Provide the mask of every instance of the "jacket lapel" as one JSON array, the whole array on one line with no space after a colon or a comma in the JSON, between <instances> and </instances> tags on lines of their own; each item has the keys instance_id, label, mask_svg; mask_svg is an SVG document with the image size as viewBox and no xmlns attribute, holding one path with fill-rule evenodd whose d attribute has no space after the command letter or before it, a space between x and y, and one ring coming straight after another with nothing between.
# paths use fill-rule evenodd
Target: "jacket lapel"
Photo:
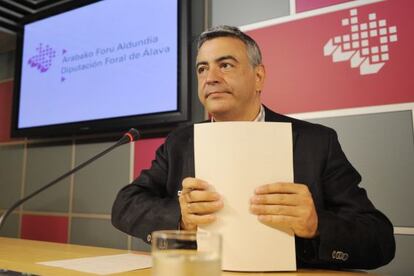
<instances>
[{"instance_id":1,"label":"jacket lapel","mask_svg":"<svg viewBox=\"0 0 414 276\"><path fill-rule=\"evenodd\" d=\"M292 140L293 146L293 151L295 150L296 142L299 135L297 130L296 128L296 124L294 123L294 119L274 112L265 106L264 105L265 111L265 121L268 122L287 122L292 124L292 136L293 142Z\"/></svg>"}]
</instances>

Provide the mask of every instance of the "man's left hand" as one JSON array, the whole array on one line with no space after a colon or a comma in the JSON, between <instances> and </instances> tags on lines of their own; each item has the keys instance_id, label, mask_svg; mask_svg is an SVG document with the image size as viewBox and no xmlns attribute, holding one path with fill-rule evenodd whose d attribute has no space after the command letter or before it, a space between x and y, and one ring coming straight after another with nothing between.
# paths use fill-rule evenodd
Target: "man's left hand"
<instances>
[{"instance_id":1,"label":"man's left hand","mask_svg":"<svg viewBox=\"0 0 414 276\"><path fill-rule=\"evenodd\" d=\"M261 186L255 189L255 194L250 201L250 211L257 216L259 221L264 224L274 228L291 228L294 232L296 236L306 238L314 238L317 234L318 218L312 196L307 186L303 184L291 183L274 183Z\"/></svg>"}]
</instances>

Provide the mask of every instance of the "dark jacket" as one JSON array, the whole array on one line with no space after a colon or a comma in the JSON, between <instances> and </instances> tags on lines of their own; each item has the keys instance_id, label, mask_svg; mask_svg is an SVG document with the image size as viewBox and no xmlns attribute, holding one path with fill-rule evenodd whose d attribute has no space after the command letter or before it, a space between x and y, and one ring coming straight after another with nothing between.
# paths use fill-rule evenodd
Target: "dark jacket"
<instances>
[{"instance_id":1,"label":"dark jacket","mask_svg":"<svg viewBox=\"0 0 414 276\"><path fill-rule=\"evenodd\" d=\"M361 176L348 161L341 148L334 130L323 126L295 119L275 113L265 108L265 121L292 123L293 134L294 170L294 182L308 185L313 198L318 215L318 237L312 239L296 238L297 267L347 268L370 269L385 265L393 259L395 252L395 244L392 225L385 215L376 209L367 197L366 191L358 186L361 180ZM182 186L182 180L186 177L194 177L194 160L193 125L180 128L170 133L164 144L160 146L150 169L142 171L141 175L130 184L124 187L118 194L112 209L112 222L114 226L124 232L149 242L152 231L166 229L177 229L181 218L177 192Z\"/></svg>"}]
</instances>

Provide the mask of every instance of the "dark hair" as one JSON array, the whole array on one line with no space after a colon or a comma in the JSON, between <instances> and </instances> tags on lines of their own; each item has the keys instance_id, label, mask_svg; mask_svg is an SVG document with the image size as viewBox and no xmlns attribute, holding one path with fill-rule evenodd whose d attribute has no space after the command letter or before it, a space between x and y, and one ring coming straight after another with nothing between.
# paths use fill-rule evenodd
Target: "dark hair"
<instances>
[{"instance_id":1,"label":"dark hair","mask_svg":"<svg viewBox=\"0 0 414 276\"><path fill-rule=\"evenodd\" d=\"M240 40L246 45L247 51L247 55L249 59L250 64L254 67L258 65L262 64L262 57L260 49L255 41L249 36L241 31L236 27L224 25L220 25L222 26L213 27L201 33L198 39L197 50L207 41L215 38L222 37L232 37Z\"/></svg>"}]
</instances>

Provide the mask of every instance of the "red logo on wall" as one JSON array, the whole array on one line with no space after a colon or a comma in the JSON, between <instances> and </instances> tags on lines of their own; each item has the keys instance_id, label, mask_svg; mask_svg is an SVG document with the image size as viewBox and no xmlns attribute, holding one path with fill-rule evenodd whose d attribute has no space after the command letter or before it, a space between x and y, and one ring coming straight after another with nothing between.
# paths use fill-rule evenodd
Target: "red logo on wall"
<instances>
[{"instance_id":1,"label":"red logo on wall","mask_svg":"<svg viewBox=\"0 0 414 276\"><path fill-rule=\"evenodd\" d=\"M373 3L331 12L322 11L300 18L292 17L292 20L259 28L248 32L258 43L262 50L264 64L266 68L267 76L262 95L263 103L281 113L297 113L399 103L414 102L414 80L410 69L414 61L414 38L413 34L414 24L412 12L414 8L414 1L410 0L391 1Z\"/></svg>"}]
</instances>

